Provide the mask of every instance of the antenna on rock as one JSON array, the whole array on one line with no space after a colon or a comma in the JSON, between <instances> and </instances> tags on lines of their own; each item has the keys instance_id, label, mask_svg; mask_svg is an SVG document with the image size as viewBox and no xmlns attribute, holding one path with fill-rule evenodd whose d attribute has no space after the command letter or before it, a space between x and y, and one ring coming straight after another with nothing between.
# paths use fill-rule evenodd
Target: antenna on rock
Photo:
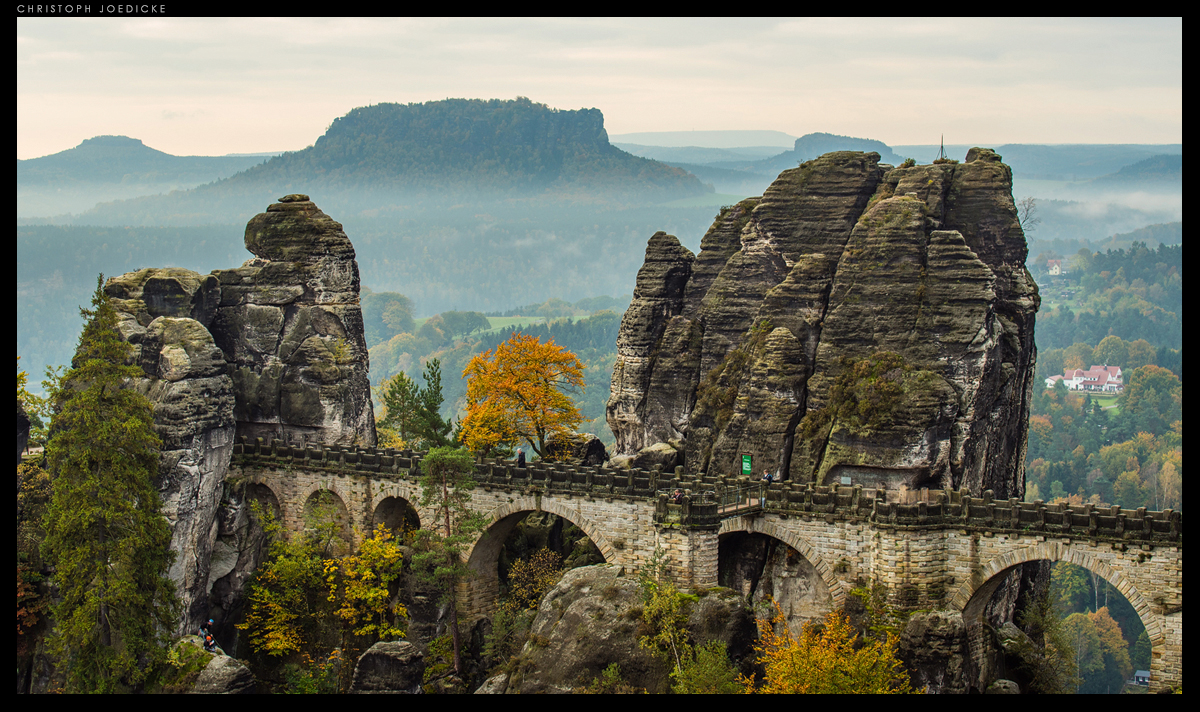
<instances>
[{"instance_id":1,"label":"antenna on rock","mask_svg":"<svg viewBox=\"0 0 1200 712\"><path fill-rule=\"evenodd\" d=\"M939 161L943 161L948 160L948 156L945 154L944 145L944 133L941 138L940 150L937 159Z\"/></svg>"}]
</instances>

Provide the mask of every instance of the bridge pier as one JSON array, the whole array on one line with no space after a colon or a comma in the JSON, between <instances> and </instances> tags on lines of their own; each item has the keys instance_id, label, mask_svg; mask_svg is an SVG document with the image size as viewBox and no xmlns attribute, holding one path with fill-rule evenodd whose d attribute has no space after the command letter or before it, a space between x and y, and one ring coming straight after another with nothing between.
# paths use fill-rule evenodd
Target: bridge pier
<instances>
[{"instance_id":1,"label":"bridge pier","mask_svg":"<svg viewBox=\"0 0 1200 712\"><path fill-rule=\"evenodd\" d=\"M1168 615L1162 615L1163 632L1161 645L1152 645L1151 675L1149 689L1150 693L1165 692L1182 686L1183 669L1182 664L1183 651L1182 632L1182 611L1180 610Z\"/></svg>"},{"instance_id":2,"label":"bridge pier","mask_svg":"<svg viewBox=\"0 0 1200 712\"><path fill-rule=\"evenodd\" d=\"M656 524L656 547L665 552L666 576L681 589L694 588L710 588L718 585L718 526L690 527Z\"/></svg>"}]
</instances>

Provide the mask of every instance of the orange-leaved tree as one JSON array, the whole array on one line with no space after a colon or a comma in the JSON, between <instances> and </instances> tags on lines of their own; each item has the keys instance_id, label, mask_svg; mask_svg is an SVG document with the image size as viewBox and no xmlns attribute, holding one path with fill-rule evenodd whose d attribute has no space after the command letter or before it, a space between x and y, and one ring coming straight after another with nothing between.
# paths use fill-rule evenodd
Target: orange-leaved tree
<instances>
[{"instance_id":1,"label":"orange-leaved tree","mask_svg":"<svg viewBox=\"0 0 1200 712\"><path fill-rule=\"evenodd\" d=\"M756 647L765 675L760 685L752 678L740 678L746 692L786 694L913 693L907 672L896 654L896 637L888 632L883 640L867 640L856 649L857 635L847 618L840 611L833 611L825 619L823 629L806 623L799 640L791 634L782 612L775 603L776 613L772 620L758 618L760 641Z\"/></svg>"},{"instance_id":2,"label":"orange-leaved tree","mask_svg":"<svg viewBox=\"0 0 1200 712\"><path fill-rule=\"evenodd\" d=\"M584 389L583 365L575 355L550 341L545 343L534 337L515 332L506 342L473 358L464 370L463 377L468 379L466 416L462 419L462 442L473 451L486 453L495 446L526 440L539 456L544 456L547 437L552 433L570 433L583 419L567 392Z\"/></svg>"}]
</instances>

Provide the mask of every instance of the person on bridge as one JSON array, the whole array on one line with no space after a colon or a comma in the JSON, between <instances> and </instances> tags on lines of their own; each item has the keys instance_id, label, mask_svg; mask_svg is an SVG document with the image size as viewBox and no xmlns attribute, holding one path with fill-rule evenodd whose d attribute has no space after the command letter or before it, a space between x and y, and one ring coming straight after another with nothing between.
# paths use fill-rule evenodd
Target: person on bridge
<instances>
[{"instance_id":1,"label":"person on bridge","mask_svg":"<svg viewBox=\"0 0 1200 712\"><path fill-rule=\"evenodd\" d=\"M525 455L522 448L517 448L517 468L524 468L526 463Z\"/></svg>"},{"instance_id":2,"label":"person on bridge","mask_svg":"<svg viewBox=\"0 0 1200 712\"><path fill-rule=\"evenodd\" d=\"M764 469L762 480L769 483L774 481L773 475L768 470Z\"/></svg>"}]
</instances>

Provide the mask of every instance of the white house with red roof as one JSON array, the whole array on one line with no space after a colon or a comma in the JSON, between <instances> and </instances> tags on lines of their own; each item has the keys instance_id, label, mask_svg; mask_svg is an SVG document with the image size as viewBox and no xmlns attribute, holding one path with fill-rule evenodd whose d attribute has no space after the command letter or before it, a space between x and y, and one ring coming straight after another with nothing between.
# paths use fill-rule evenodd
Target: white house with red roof
<instances>
[{"instance_id":1,"label":"white house with red roof","mask_svg":"<svg viewBox=\"0 0 1200 712\"><path fill-rule=\"evenodd\" d=\"M1058 380L1063 380L1070 390L1098 391L1105 392L1120 393L1123 389L1122 370L1119 366L1094 365L1087 369L1064 369L1064 376L1052 376L1046 380L1046 388L1053 388Z\"/></svg>"}]
</instances>

